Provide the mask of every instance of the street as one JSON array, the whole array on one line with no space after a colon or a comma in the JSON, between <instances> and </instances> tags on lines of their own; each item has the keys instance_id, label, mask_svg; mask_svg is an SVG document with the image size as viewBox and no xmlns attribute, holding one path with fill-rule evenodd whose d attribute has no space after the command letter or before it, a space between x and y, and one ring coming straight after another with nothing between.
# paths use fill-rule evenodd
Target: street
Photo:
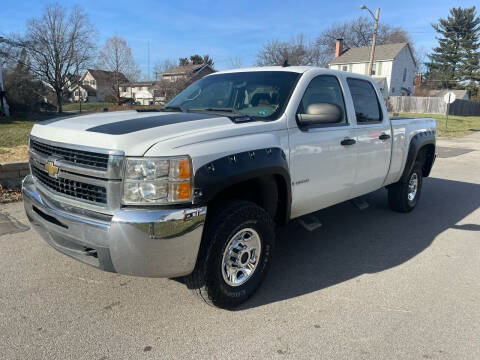
<instances>
[{"instance_id":1,"label":"street","mask_svg":"<svg viewBox=\"0 0 480 360\"><path fill-rule=\"evenodd\" d=\"M235 311L226 311L207 306L194 298L188 289L178 280L128 277L102 272L64 256L48 246L28 225L21 202L0 206L0 359L158 359L162 358L243 359L255 358L306 359L480 359L480 132L463 138L438 141L438 156L430 177L424 180L420 204L412 213L402 214L389 211L386 191L382 189L365 197L371 206L362 211L348 202L315 213L324 225L310 233L296 221L278 230L277 245L271 270L256 295Z\"/></svg>"}]
</instances>

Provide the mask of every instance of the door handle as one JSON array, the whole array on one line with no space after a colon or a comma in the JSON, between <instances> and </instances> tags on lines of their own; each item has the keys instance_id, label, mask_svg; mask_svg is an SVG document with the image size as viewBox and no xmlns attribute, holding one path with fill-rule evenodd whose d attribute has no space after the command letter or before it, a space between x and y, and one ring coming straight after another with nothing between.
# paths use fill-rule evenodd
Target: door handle
<instances>
[{"instance_id":1,"label":"door handle","mask_svg":"<svg viewBox=\"0 0 480 360\"><path fill-rule=\"evenodd\" d=\"M341 141L341 145L345 146L352 145L356 143L356 140L351 138L347 138Z\"/></svg>"},{"instance_id":2,"label":"door handle","mask_svg":"<svg viewBox=\"0 0 480 360\"><path fill-rule=\"evenodd\" d=\"M382 133L379 137L380 140L388 140L390 137L391 136L385 133Z\"/></svg>"}]
</instances>

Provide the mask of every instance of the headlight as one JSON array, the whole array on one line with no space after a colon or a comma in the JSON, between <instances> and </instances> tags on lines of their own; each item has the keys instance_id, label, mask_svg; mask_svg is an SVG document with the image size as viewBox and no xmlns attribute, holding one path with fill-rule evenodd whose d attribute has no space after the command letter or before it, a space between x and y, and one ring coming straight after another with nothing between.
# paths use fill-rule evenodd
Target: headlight
<instances>
[{"instance_id":1,"label":"headlight","mask_svg":"<svg viewBox=\"0 0 480 360\"><path fill-rule=\"evenodd\" d=\"M184 202L188 202L192 200L191 173L191 164L190 157L163 158L127 158L125 167L124 184L122 203L128 205L151 204L164 204Z\"/></svg>"}]
</instances>

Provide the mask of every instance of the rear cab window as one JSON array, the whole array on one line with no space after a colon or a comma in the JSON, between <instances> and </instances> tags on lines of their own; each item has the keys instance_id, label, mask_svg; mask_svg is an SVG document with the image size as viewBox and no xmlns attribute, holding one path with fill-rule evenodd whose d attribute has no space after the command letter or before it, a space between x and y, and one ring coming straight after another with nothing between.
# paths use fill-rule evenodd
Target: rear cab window
<instances>
[{"instance_id":1,"label":"rear cab window","mask_svg":"<svg viewBox=\"0 0 480 360\"><path fill-rule=\"evenodd\" d=\"M383 116L379 100L373 85L369 81L355 78L347 78L347 83L352 97L357 121L357 124L362 124L377 123L382 122Z\"/></svg>"}]
</instances>

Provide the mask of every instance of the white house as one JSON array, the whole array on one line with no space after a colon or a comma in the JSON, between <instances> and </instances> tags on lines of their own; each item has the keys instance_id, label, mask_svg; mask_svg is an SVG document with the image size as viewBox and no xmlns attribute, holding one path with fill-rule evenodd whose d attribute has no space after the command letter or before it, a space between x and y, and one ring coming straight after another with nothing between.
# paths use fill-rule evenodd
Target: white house
<instances>
[{"instance_id":1,"label":"white house","mask_svg":"<svg viewBox=\"0 0 480 360\"><path fill-rule=\"evenodd\" d=\"M120 85L120 96L123 98L131 99L141 105L152 105L155 101L154 96L155 86L157 82L153 81L145 81L141 82L137 82L125 83Z\"/></svg>"},{"instance_id":2,"label":"white house","mask_svg":"<svg viewBox=\"0 0 480 360\"><path fill-rule=\"evenodd\" d=\"M408 96L413 94L414 84L414 79L416 71L416 63L411 49L408 43L397 43L395 44L377 45L375 49L374 64L373 63L372 75L379 85L385 98L389 96ZM335 57L329 64L329 68L361 74L368 74L370 59L371 47L354 48L343 50L343 39L338 39L336 46Z\"/></svg>"},{"instance_id":3,"label":"white house","mask_svg":"<svg viewBox=\"0 0 480 360\"><path fill-rule=\"evenodd\" d=\"M70 98L71 101L78 101L81 97L82 101L95 102L101 102L105 101L105 97L109 95L113 95L114 72L112 72L101 70L87 69L84 74L80 77L78 86L74 84L70 85L69 89L71 89ZM121 73L119 73L119 80L122 84L128 82L127 78Z\"/></svg>"}]
</instances>

